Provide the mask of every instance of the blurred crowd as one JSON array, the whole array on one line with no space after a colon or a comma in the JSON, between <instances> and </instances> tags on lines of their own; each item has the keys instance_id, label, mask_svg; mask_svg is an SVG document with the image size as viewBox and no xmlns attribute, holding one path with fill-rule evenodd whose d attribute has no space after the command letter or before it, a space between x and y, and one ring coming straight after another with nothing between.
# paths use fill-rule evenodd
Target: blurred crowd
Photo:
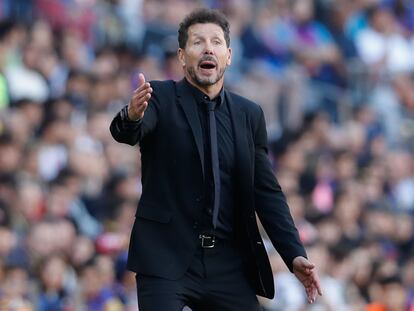
<instances>
[{"instance_id":1,"label":"blurred crowd","mask_svg":"<svg viewBox=\"0 0 414 311\"><path fill-rule=\"evenodd\" d=\"M194 8L205 6L221 9L230 20L233 62L226 74L226 87L255 101L262 106L266 116L271 160L310 258L318 267L324 294L314 305L307 305L303 288L286 268L270 243L268 249L275 275L276 300L261 300L266 311L358 311L413 311L414 305L414 2L410 0L64 0L1 0L0 5L0 310L28 311L119 310L137 310L135 278L125 267L129 236L141 190L139 149L117 143L109 136L109 123L117 111L127 104L141 71L149 79L182 79L182 71L176 59L178 23Z\"/></svg>"}]
</instances>

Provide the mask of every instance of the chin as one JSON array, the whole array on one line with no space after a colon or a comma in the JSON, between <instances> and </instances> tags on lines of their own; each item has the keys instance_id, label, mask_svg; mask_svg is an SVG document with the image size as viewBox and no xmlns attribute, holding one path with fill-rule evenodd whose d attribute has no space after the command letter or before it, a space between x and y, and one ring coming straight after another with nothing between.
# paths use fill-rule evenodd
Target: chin
<instances>
[{"instance_id":1,"label":"chin","mask_svg":"<svg viewBox=\"0 0 414 311\"><path fill-rule=\"evenodd\" d=\"M217 84L218 79L215 77L207 78L203 78L197 77L196 82L199 84L203 86L207 86L214 85L216 82Z\"/></svg>"}]
</instances>

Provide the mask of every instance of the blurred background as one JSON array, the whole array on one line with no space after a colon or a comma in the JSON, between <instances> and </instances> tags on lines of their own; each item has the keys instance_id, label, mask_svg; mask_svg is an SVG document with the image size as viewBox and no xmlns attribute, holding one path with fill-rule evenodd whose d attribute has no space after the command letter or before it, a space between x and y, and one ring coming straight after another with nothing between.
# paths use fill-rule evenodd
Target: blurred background
<instances>
[{"instance_id":1,"label":"blurred background","mask_svg":"<svg viewBox=\"0 0 414 311\"><path fill-rule=\"evenodd\" d=\"M126 104L137 82L138 73L143 72L148 79L182 79L182 71L176 59L178 23L194 8L205 6L222 10L231 22L233 62L226 74L226 87L261 104L266 115L271 159L278 178L287 196L293 216L310 258L318 266L324 294L313 306L306 305L304 289L287 270L269 243L268 249L276 279L276 300L260 300L267 311L331 310L400 311L414 310L414 1L406 0L105 0L0 0L0 310L28 311L117 310L137 310L135 276L125 270L129 235L141 189L139 149L117 143L111 137L108 129L111 119Z\"/></svg>"}]
</instances>

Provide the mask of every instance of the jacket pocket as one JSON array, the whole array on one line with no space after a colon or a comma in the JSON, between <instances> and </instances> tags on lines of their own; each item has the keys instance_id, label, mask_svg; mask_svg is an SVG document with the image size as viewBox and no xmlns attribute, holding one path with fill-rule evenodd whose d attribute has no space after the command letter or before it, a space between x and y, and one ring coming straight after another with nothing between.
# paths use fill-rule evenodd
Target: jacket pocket
<instances>
[{"instance_id":1,"label":"jacket pocket","mask_svg":"<svg viewBox=\"0 0 414 311\"><path fill-rule=\"evenodd\" d=\"M157 207L150 204L144 203L146 204L139 204L139 205L136 212L136 217L161 223L166 223L170 222L172 214L173 213L169 210L161 210Z\"/></svg>"}]
</instances>

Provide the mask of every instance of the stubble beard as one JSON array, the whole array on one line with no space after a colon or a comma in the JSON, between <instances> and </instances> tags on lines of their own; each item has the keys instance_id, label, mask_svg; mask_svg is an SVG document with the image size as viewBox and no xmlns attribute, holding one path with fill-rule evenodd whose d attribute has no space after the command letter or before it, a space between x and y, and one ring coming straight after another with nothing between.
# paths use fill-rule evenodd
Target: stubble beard
<instances>
[{"instance_id":1,"label":"stubble beard","mask_svg":"<svg viewBox=\"0 0 414 311\"><path fill-rule=\"evenodd\" d=\"M191 78L197 85L202 86L204 87L213 85L220 81L224 75L226 68L226 67L221 68L218 72L216 76L213 76L209 78L201 78L197 75L195 70L194 67L190 67L186 70Z\"/></svg>"}]
</instances>

